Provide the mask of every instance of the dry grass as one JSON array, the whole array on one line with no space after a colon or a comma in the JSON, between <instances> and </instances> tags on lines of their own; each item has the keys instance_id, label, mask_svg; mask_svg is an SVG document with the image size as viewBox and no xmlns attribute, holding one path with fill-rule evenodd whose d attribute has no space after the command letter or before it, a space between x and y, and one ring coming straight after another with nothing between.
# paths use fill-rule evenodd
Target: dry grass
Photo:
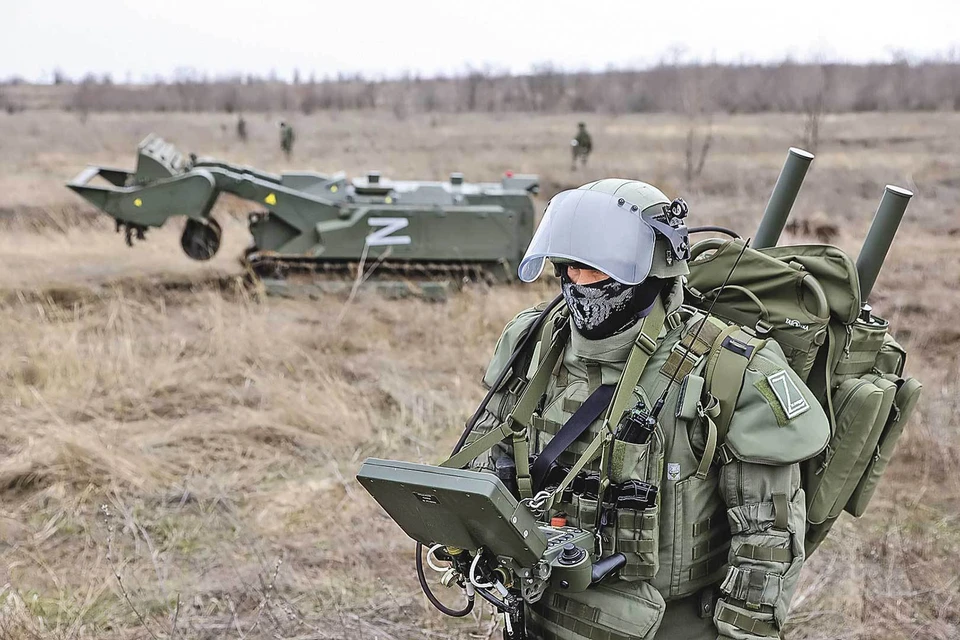
<instances>
[{"instance_id":1,"label":"dry grass","mask_svg":"<svg viewBox=\"0 0 960 640\"><path fill-rule=\"evenodd\" d=\"M238 201L218 207L228 244L214 263L198 266L180 255L175 228L161 229L134 250L60 185L88 161L127 166L138 138L153 129L192 150L279 171L284 166L272 122L253 118L248 146L234 141L218 115L92 115L83 127L69 114L0 116L0 435L0 637L25 638L450 638L491 637L488 616L452 623L433 612L417 592L410 543L352 480L360 461L369 454L430 462L440 460L482 393L478 381L497 334L512 313L551 294L545 287L468 290L442 305L359 296L344 315L345 299L302 300L268 299L238 285L235 257L245 242ZM919 191L879 285L874 307L892 320L912 352L909 368L927 383L924 403L874 504L863 520L844 519L805 571L789 638L957 638L960 621L960 439L957 435L960 258L955 250L960 200L960 118L954 114L824 117L819 154L796 209L799 218L836 221L839 244L854 251L886 181ZM295 164L323 170L379 168L397 177L441 177L458 168L474 179L495 179L504 168L541 173L545 194L604 174L643 176L672 192L683 180L686 121L675 117L595 117L588 120L598 148L586 173L570 173L565 143L572 130L571 118L510 116L413 117L399 124L390 116L326 114L299 121ZM697 221L724 223L752 231L788 146L803 134L802 116L718 118L704 173L687 195Z\"/></svg>"}]
</instances>

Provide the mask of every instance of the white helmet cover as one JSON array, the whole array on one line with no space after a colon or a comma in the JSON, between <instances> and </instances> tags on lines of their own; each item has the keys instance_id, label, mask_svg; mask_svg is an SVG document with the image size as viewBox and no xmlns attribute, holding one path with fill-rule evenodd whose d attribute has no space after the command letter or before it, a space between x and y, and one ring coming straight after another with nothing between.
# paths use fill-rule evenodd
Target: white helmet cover
<instances>
[{"instance_id":1,"label":"white helmet cover","mask_svg":"<svg viewBox=\"0 0 960 640\"><path fill-rule=\"evenodd\" d=\"M538 228L518 269L519 278L525 282L532 282L542 274L546 258L558 258L578 262L603 272L619 282L628 285L635 285L647 278L651 268L655 244L655 231L641 214L641 208L618 196L590 189L573 189L558 193L549 202Z\"/></svg>"}]
</instances>

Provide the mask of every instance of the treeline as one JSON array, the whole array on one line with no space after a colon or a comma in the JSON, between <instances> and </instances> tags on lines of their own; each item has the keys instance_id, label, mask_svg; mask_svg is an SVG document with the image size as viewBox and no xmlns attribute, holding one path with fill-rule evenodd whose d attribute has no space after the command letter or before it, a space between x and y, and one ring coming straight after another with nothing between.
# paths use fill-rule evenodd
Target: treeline
<instances>
[{"instance_id":1,"label":"treeline","mask_svg":"<svg viewBox=\"0 0 960 640\"><path fill-rule=\"evenodd\" d=\"M305 114L327 110L391 110L399 117L418 112L499 112L503 111L636 113L659 112L704 113L913 111L960 110L960 63L932 62L863 65L782 63L775 65L662 65L645 70L568 73L545 64L522 76L475 68L454 77L421 78L412 76L388 80L372 80L356 75L318 81L294 78L292 82L250 76L214 79L188 74L147 84L119 84L104 76L91 76L76 82L58 75L53 85L31 85L15 81L0 84L0 109L65 109L83 114L100 111L301 112Z\"/></svg>"}]
</instances>

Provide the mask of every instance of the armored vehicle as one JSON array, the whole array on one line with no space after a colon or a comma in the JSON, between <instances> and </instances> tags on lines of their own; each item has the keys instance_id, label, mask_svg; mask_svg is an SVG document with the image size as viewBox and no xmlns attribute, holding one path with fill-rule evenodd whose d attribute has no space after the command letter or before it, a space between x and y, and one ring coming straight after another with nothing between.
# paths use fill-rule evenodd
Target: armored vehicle
<instances>
[{"instance_id":1,"label":"armored vehicle","mask_svg":"<svg viewBox=\"0 0 960 640\"><path fill-rule=\"evenodd\" d=\"M290 172L276 175L245 166L184 154L158 136L150 135L139 144L136 170L130 171L90 166L66 185L112 218L130 245L152 227L159 227L175 216L187 217L181 240L183 251L194 260L207 260L215 255L220 247L222 228L210 214L219 195L225 191L262 207L248 215L249 228L253 241L244 258L261 275L284 275L292 270L355 273L360 265L380 276L390 274L429 280L440 277L498 282L513 280L517 265L532 236L535 222L532 196L538 192L537 176L507 174L499 183L466 183L461 173L452 173L448 182L392 181L373 171L363 178L348 180L343 174L327 175L314 172Z\"/></svg>"}]
</instances>

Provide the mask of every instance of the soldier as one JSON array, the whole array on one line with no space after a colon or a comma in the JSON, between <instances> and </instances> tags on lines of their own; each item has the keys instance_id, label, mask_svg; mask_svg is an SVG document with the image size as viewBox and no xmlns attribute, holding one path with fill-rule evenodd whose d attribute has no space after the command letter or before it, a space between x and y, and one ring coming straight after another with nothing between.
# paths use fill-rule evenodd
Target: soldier
<instances>
[{"instance_id":1,"label":"soldier","mask_svg":"<svg viewBox=\"0 0 960 640\"><path fill-rule=\"evenodd\" d=\"M829 422L813 395L789 366L778 343L753 340L741 329L682 305L689 253L682 200L671 203L659 189L640 181L605 179L553 196L518 271L522 281L536 281L548 259L554 264L565 303L544 325L537 343L497 390L468 442L511 419L530 425L523 438L509 440L475 459L471 466L510 479L521 498L556 488L572 467L587 461L549 512L567 524L594 531L605 556L622 552L628 560L616 576L580 593L551 590L524 611L528 637L542 640L631 639L764 639L780 637L804 558L805 504L798 463L821 452L829 437ZM505 327L483 381L489 388L502 369L543 306L521 312ZM657 414L656 426L643 437L622 428L621 416ZM656 486L657 499L637 505L637 490ZM603 436L604 415L612 430L598 451L590 447ZM612 483L605 493L601 488L604 477ZM538 402L518 402L526 394Z\"/></svg>"},{"instance_id":2,"label":"soldier","mask_svg":"<svg viewBox=\"0 0 960 640\"><path fill-rule=\"evenodd\" d=\"M586 130L584 122L579 122L577 132L575 136L571 141L572 159L572 170L576 170L578 157L584 167L587 159L592 150L592 140L590 135Z\"/></svg>"},{"instance_id":3,"label":"soldier","mask_svg":"<svg viewBox=\"0 0 960 640\"><path fill-rule=\"evenodd\" d=\"M288 160L291 158L295 137L293 127L285 122L280 122L280 146L285 155Z\"/></svg>"},{"instance_id":4,"label":"soldier","mask_svg":"<svg viewBox=\"0 0 960 640\"><path fill-rule=\"evenodd\" d=\"M244 118L241 114L238 118L236 126L236 132L239 140L244 143L247 141L247 125Z\"/></svg>"}]
</instances>

